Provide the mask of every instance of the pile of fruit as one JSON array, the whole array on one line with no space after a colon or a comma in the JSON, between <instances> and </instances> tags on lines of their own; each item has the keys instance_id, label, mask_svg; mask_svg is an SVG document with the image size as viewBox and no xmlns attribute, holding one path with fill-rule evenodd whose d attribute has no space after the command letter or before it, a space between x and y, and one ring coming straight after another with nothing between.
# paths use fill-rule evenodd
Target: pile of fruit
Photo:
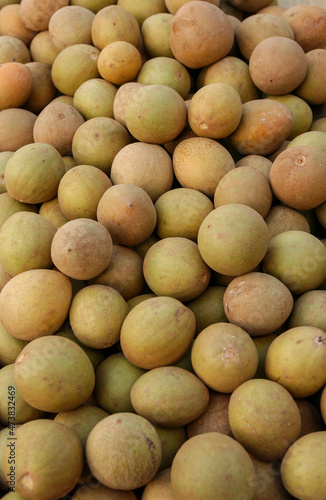
<instances>
[{"instance_id":1,"label":"pile of fruit","mask_svg":"<svg viewBox=\"0 0 326 500\"><path fill-rule=\"evenodd\" d=\"M284 6L272 0L0 0L0 496L7 500L322 500L326 498L326 7L307 4Z\"/></svg>"}]
</instances>

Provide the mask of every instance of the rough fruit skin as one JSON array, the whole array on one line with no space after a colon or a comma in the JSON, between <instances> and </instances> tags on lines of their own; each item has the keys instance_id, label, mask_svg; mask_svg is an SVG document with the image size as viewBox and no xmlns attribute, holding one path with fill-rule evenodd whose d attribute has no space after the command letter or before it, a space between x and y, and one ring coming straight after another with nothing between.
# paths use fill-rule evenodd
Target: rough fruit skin
<instances>
[{"instance_id":1,"label":"rough fruit skin","mask_svg":"<svg viewBox=\"0 0 326 500\"><path fill-rule=\"evenodd\" d=\"M174 495L179 500L234 500L238 498L244 498L252 500L254 496L255 469L250 457L244 448L232 438L218 432L210 432L195 436L187 440L178 451L171 466L171 482Z\"/></svg>"},{"instance_id":2,"label":"rough fruit skin","mask_svg":"<svg viewBox=\"0 0 326 500\"><path fill-rule=\"evenodd\" d=\"M86 454L87 462L92 473L102 484L114 489L131 490L145 485L154 477L158 470L162 456L161 441L153 425L144 418L138 415L123 412L108 416L99 422L91 431L86 443Z\"/></svg>"}]
</instances>

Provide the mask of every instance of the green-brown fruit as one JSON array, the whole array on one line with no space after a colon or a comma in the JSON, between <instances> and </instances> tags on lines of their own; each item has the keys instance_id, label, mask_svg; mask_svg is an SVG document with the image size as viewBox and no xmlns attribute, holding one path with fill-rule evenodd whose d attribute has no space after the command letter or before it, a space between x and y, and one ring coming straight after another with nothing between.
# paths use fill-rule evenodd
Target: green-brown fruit
<instances>
[{"instance_id":1,"label":"green-brown fruit","mask_svg":"<svg viewBox=\"0 0 326 500\"><path fill-rule=\"evenodd\" d=\"M230 428L228 416L228 409L230 397L230 394L221 394L214 391L210 391L209 405L201 415L186 426L186 428L188 439L196 435L211 432L217 432L228 435L232 437L232 434Z\"/></svg>"},{"instance_id":2,"label":"green-brown fruit","mask_svg":"<svg viewBox=\"0 0 326 500\"><path fill-rule=\"evenodd\" d=\"M87 403L82 405L75 409L68 411L62 411L56 414L54 421L58 422L75 431L81 442L83 448L85 448L88 435L95 425L104 418L108 416L108 413L102 409Z\"/></svg>"},{"instance_id":3,"label":"green-brown fruit","mask_svg":"<svg viewBox=\"0 0 326 500\"><path fill-rule=\"evenodd\" d=\"M225 292L223 300L225 313L230 322L237 325L253 336L265 335L273 332L283 325L291 313L293 306L293 298L291 292L282 282L271 275L259 272L252 272L235 278L228 286Z\"/></svg>"},{"instance_id":4,"label":"green-brown fruit","mask_svg":"<svg viewBox=\"0 0 326 500\"><path fill-rule=\"evenodd\" d=\"M2 290L0 297L0 320L8 331L15 337L22 340L32 340L45 335L50 335L60 328L67 316L72 298L72 286L69 278L57 270L43 269L32 269L21 273L9 280Z\"/></svg>"},{"instance_id":5,"label":"green-brown fruit","mask_svg":"<svg viewBox=\"0 0 326 500\"><path fill-rule=\"evenodd\" d=\"M108 286L97 284L89 285L78 291L72 300L69 312L69 319L71 327L75 335L80 342L89 347L97 349L104 349L110 347L118 342L120 338L120 332L123 322L129 311L129 307L118 291Z\"/></svg>"},{"instance_id":6,"label":"green-brown fruit","mask_svg":"<svg viewBox=\"0 0 326 500\"><path fill-rule=\"evenodd\" d=\"M241 384L231 395L229 406L229 421L232 433L235 439L244 446L246 450L260 460L267 461L273 461L280 460L289 446L298 438L301 430L301 416L298 408L290 393L278 383L270 380L260 379L252 379Z\"/></svg>"},{"instance_id":7,"label":"green-brown fruit","mask_svg":"<svg viewBox=\"0 0 326 500\"><path fill-rule=\"evenodd\" d=\"M144 258L143 270L145 279L150 289L157 295L162 295L176 298L181 301L186 301L194 299L202 293L207 287L209 283L211 275L211 270L204 261L199 251L197 244L187 238L174 236L165 238L153 244L147 252Z\"/></svg>"},{"instance_id":8,"label":"green-brown fruit","mask_svg":"<svg viewBox=\"0 0 326 500\"><path fill-rule=\"evenodd\" d=\"M22 211L14 214L5 221L0 230L0 262L7 272L12 276L31 269L49 269L53 268L53 263L51 257L51 245L56 229L54 225L40 214L27 211Z\"/></svg>"},{"instance_id":9,"label":"green-brown fruit","mask_svg":"<svg viewBox=\"0 0 326 500\"><path fill-rule=\"evenodd\" d=\"M69 219L87 218L96 220L96 214L99 201L104 193L112 184L109 177L100 169L90 165L76 165L67 171L62 178L58 187L58 200L60 208L65 216Z\"/></svg>"},{"instance_id":10,"label":"green-brown fruit","mask_svg":"<svg viewBox=\"0 0 326 500\"><path fill-rule=\"evenodd\" d=\"M95 373L95 381L94 396L96 401L99 406L109 413L130 412L135 412L130 401L130 391L133 385L136 381L146 371L131 363L121 352L110 355L99 365Z\"/></svg>"},{"instance_id":11,"label":"green-brown fruit","mask_svg":"<svg viewBox=\"0 0 326 500\"><path fill-rule=\"evenodd\" d=\"M222 393L231 393L241 384L247 380L253 378L256 372L258 364L258 354L254 342L246 331L236 325L222 322L213 324L202 330L196 338L192 347L191 356L192 365L197 376L212 390Z\"/></svg>"},{"instance_id":12,"label":"green-brown fruit","mask_svg":"<svg viewBox=\"0 0 326 500\"><path fill-rule=\"evenodd\" d=\"M272 99L285 104L291 111L293 115L293 125L287 140L291 140L298 136L302 133L309 131L312 123L313 117L313 113L311 108L308 103L299 97L295 95L291 94L285 94L287 95L269 96L268 95L267 99Z\"/></svg>"},{"instance_id":13,"label":"green-brown fruit","mask_svg":"<svg viewBox=\"0 0 326 500\"><path fill-rule=\"evenodd\" d=\"M139 25L134 15L119 5L110 5L104 7L97 12L92 24L92 31L91 29L93 45L101 50L112 42L119 41L125 41L130 43L136 47L138 47L141 39Z\"/></svg>"},{"instance_id":14,"label":"green-brown fruit","mask_svg":"<svg viewBox=\"0 0 326 500\"><path fill-rule=\"evenodd\" d=\"M304 398L313 395L326 384L326 332L314 326L298 326L285 331L276 338L269 347L266 357L265 364L265 368L268 379L273 380L284 387L296 398Z\"/></svg>"},{"instance_id":15,"label":"green-brown fruit","mask_svg":"<svg viewBox=\"0 0 326 500\"><path fill-rule=\"evenodd\" d=\"M91 29L95 14L88 9L80 6L75 6L69 5L57 10L50 18L48 26L49 33L54 45L61 51L67 47L76 44L92 44Z\"/></svg>"},{"instance_id":16,"label":"green-brown fruit","mask_svg":"<svg viewBox=\"0 0 326 500\"><path fill-rule=\"evenodd\" d=\"M145 485L153 478L158 471L162 455L162 449L160 439L153 425L140 415L121 412L109 416L100 421L90 432L86 445L86 455L88 465L92 473L102 484L114 489L132 490Z\"/></svg>"},{"instance_id":17,"label":"green-brown fruit","mask_svg":"<svg viewBox=\"0 0 326 500\"><path fill-rule=\"evenodd\" d=\"M197 85L199 88L206 85L214 83L223 83L232 86L238 93L241 99L242 103L259 98L259 92L251 78L248 64L240 58L232 56L226 56L209 66L202 69L199 73L197 79Z\"/></svg>"},{"instance_id":18,"label":"green-brown fruit","mask_svg":"<svg viewBox=\"0 0 326 500\"><path fill-rule=\"evenodd\" d=\"M30 143L18 149L8 161L5 170L5 181L7 190L10 195L17 200L24 203L37 204L47 201L56 196L59 183L61 178L65 172L64 162L58 151L53 146L43 143Z\"/></svg>"},{"instance_id":19,"label":"green-brown fruit","mask_svg":"<svg viewBox=\"0 0 326 500\"><path fill-rule=\"evenodd\" d=\"M155 425L154 426L157 432L161 441L162 451L162 457L159 470L165 469L171 466L175 455L178 450L181 446L187 439L186 430L184 426L173 428L167 428Z\"/></svg>"},{"instance_id":20,"label":"green-brown fruit","mask_svg":"<svg viewBox=\"0 0 326 500\"><path fill-rule=\"evenodd\" d=\"M172 488L170 474L171 476L171 467L159 471L151 481L146 485L142 494L141 500L173 500L175 499Z\"/></svg>"},{"instance_id":21,"label":"green-brown fruit","mask_svg":"<svg viewBox=\"0 0 326 500\"><path fill-rule=\"evenodd\" d=\"M57 196L46 202L42 203L39 209L39 215L41 215L55 226L57 229L70 220L64 215L61 209L59 203Z\"/></svg>"},{"instance_id":22,"label":"green-brown fruit","mask_svg":"<svg viewBox=\"0 0 326 500\"><path fill-rule=\"evenodd\" d=\"M300 438L291 445L284 457L281 464L281 477L283 484L289 493L300 500L311 499L318 500L322 500L326 486L326 479L323 472L326 453L326 431L320 431L311 433Z\"/></svg>"},{"instance_id":23,"label":"green-brown fruit","mask_svg":"<svg viewBox=\"0 0 326 500\"><path fill-rule=\"evenodd\" d=\"M92 45L79 43L67 47L59 52L52 65L51 71L53 83L60 92L69 96L73 96L76 91L81 84L90 79L99 77L97 62L100 51Z\"/></svg>"},{"instance_id":24,"label":"green-brown fruit","mask_svg":"<svg viewBox=\"0 0 326 500\"><path fill-rule=\"evenodd\" d=\"M27 341L21 340L16 338L12 336L9 332L4 326L0 320L0 342L1 346L0 359L0 366L3 367L10 364L14 363L17 357L20 353L23 348L27 345Z\"/></svg>"},{"instance_id":25,"label":"green-brown fruit","mask_svg":"<svg viewBox=\"0 0 326 500\"><path fill-rule=\"evenodd\" d=\"M16 454L15 483L15 491L23 496L37 500L55 500L69 493L77 483L83 468L83 450L79 439L75 432L65 426L50 419L39 419L20 425L16 432L17 440L11 442ZM3 457L6 474L10 473L10 448L8 447Z\"/></svg>"},{"instance_id":26,"label":"green-brown fruit","mask_svg":"<svg viewBox=\"0 0 326 500\"><path fill-rule=\"evenodd\" d=\"M0 195L0 228L6 220L12 215L18 212L23 211L27 211L36 213L37 209L36 205L24 203L19 201L15 199L6 192L1 194Z\"/></svg>"},{"instance_id":27,"label":"green-brown fruit","mask_svg":"<svg viewBox=\"0 0 326 500\"><path fill-rule=\"evenodd\" d=\"M141 376L134 384L130 392L131 402L137 413L157 425L170 428L183 426L189 423L202 414L208 405L209 399L209 393L208 389L202 381L194 374L182 368L174 366L163 366L150 370Z\"/></svg>"},{"instance_id":28,"label":"green-brown fruit","mask_svg":"<svg viewBox=\"0 0 326 500\"><path fill-rule=\"evenodd\" d=\"M141 28L141 32L144 46L146 51L152 58L157 57L173 57L173 55L170 44L170 32L173 15L170 13L161 13L157 14L154 14L146 18L143 23Z\"/></svg>"},{"instance_id":29,"label":"green-brown fruit","mask_svg":"<svg viewBox=\"0 0 326 500\"><path fill-rule=\"evenodd\" d=\"M115 156L123 147L130 143L130 136L125 127L116 120L103 116L89 119L77 129L72 142L72 152L77 164L87 164L98 168L109 175L112 163Z\"/></svg>"},{"instance_id":30,"label":"green-brown fruit","mask_svg":"<svg viewBox=\"0 0 326 500\"><path fill-rule=\"evenodd\" d=\"M242 104L240 96L233 86L223 83L211 83L200 88L193 96L190 101L188 111L188 121L191 128L196 135L216 139L228 137L239 125L242 113ZM229 109L227 115L223 114L225 109Z\"/></svg>"},{"instance_id":31,"label":"green-brown fruit","mask_svg":"<svg viewBox=\"0 0 326 500\"><path fill-rule=\"evenodd\" d=\"M86 353L77 345L69 339L53 335L55 336L46 336L32 341L27 344L16 359L14 373L14 378L17 389L24 400L32 406L43 411L55 413L72 410L85 403L92 393L95 383L95 376L93 367Z\"/></svg>"},{"instance_id":32,"label":"green-brown fruit","mask_svg":"<svg viewBox=\"0 0 326 500\"><path fill-rule=\"evenodd\" d=\"M162 366L173 364L177 361L184 355L193 339L195 332L195 317L192 311L175 298L166 296L154 297L140 303L131 310L126 317L122 325L120 336L120 341L122 350L127 359L135 365L148 370Z\"/></svg>"},{"instance_id":33,"label":"green-brown fruit","mask_svg":"<svg viewBox=\"0 0 326 500\"><path fill-rule=\"evenodd\" d=\"M86 120L97 117L105 117L114 118L113 113L113 106L114 98L117 92L117 87L111 83L99 78L96 78L88 80L78 87L73 96L73 105Z\"/></svg>"},{"instance_id":34,"label":"green-brown fruit","mask_svg":"<svg viewBox=\"0 0 326 500\"><path fill-rule=\"evenodd\" d=\"M268 247L263 262L263 271L274 276L284 283L292 293L299 295L308 291L318 288L324 280L326 276L326 248L318 238L305 231L289 230L276 235L269 242Z\"/></svg>"},{"instance_id":35,"label":"green-brown fruit","mask_svg":"<svg viewBox=\"0 0 326 500\"><path fill-rule=\"evenodd\" d=\"M17 390L14 380L14 364L12 363L0 369L0 423L4 425L13 424L22 424L29 421L41 418L44 416L44 412L37 409L26 403Z\"/></svg>"},{"instance_id":36,"label":"green-brown fruit","mask_svg":"<svg viewBox=\"0 0 326 500\"><path fill-rule=\"evenodd\" d=\"M305 293L296 298L292 312L289 319L289 328L300 326L313 326L326 331L326 320L324 312L326 305L326 290L312 290Z\"/></svg>"},{"instance_id":37,"label":"green-brown fruit","mask_svg":"<svg viewBox=\"0 0 326 500\"><path fill-rule=\"evenodd\" d=\"M204 260L214 271L231 276L237 276L252 271L261 261L265 255L267 249L269 237L267 225L261 215L252 208L248 206L240 204L228 204L215 209L206 216L199 229L198 236L198 248Z\"/></svg>"},{"instance_id":38,"label":"green-brown fruit","mask_svg":"<svg viewBox=\"0 0 326 500\"><path fill-rule=\"evenodd\" d=\"M186 500L190 498L197 500L233 500L237 498L245 498L252 499L254 494L255 469L250 457L242 445L229 436L218 432L208 432L190 438L180 448L176 455L171 468L171 480L174 497L180 500Z\"/></svg>"},{"instance_id":39,"label":"green-brown fruit","mask_svg":"<svg viewBox=\"0 0 326 500\"><path fill-rule=\"evenodd\" d=\"M137 78L137 82L147 85L162 85L170 87L177 91L183 99L186 99L190 91L191 85L191 78L189 73L185 66L175 59L170 57L159 56L147 60L142 66Z\"/></svg>"},{"instance_id":40,"label":"green-brown fruit","mask_svg":"<svg viewBox=\"0 0 326 500\"><path fill-rule=\"evenodd\" d=\"M222 322L227 322L228 320L223 307L223 298L226 288L223 286L219 286L209 285L203 293L196 298L186 304L193 312L196 318L196 336L205 328L212 324Z\"/></svg>"},{"instance_id":41,"label":"green-brown fruit","mask_svg":"<svg viewBox=\"0 0 326 500\"><path fill-rule=\"evenodd\" d=\"M133 137L139 141L144 142L158 144L163 144L176 138L182 131L186 125L187 111L186 105L183 99L177 91L172 88L165 85L154 84L152 85L145 85L136 90L126 107L125 114L126 126Z\"/></svg>"}]
</instances>

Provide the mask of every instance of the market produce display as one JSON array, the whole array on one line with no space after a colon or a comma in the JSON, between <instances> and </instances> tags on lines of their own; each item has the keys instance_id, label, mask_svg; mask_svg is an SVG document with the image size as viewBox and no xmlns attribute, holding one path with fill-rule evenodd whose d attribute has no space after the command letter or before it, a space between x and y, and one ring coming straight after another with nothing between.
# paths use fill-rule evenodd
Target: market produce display
<instances>
[{"instance_id":1,"label":"market produce display","mask_svg":"<svg viewBox=\"0 0 326 500\"><path fill-rule=\"evenodd\" d=\"M0 498L13 500L326 500L326 4L321 0L41 0L0 0Z\"/></svg>"}]
</instances>

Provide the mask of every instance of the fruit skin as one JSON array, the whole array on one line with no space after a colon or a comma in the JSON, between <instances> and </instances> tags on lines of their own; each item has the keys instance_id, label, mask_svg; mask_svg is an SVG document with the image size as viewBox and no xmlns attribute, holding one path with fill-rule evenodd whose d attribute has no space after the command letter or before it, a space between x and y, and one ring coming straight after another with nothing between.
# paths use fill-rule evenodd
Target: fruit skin
<instances>
[{"instance_id":1,"label":"fruit skin","mask_svg":"<svg viewBox=\"0 0 326 500\"><path fill-rule=\"evenodd\" d=\"M301 429L301 418L299 410L292 396L286 389L276 382L264 379L253 379L245 382L235 389L231 396L229 406L229 421L231 430L235 439L244 446L246 450L260 460L267 461L275 461L281 459L288 447L299 437Z\"/></svg>"},{"instance_id":2,"label":"fruit skin","mask_svg":"<svg viewBox=\"0 0 326 500\"><path fill-rule=\"evenodd\" d=\"M83 468L83 450L79 438L75 432L63 425L50 419L39 419L25 423L20 426L15 433L17 440L11 442L16 443L15 491L23 496L37 500L55 500L70 492L77 483ZM9 476L10 470L9 448L7 448L3 458L4 469Z\"/></svg>"},{"instance_id":3,"label":"fruit skin","mask_svg":"<svg viewBox=\"0 0 326 500\"><path fill-rule=\"evenodd\" d=\"M231 393L243 382L254 377L258 364L258 353L253 341L247 332L238 326L228 323L218 323L209 326L200 332L194 342L191 353L191 359L194 370L196 374L209 388L222 393Z\"/></svg>"},{"instance_id":4,"label":"fruit skin","mask_svg":"<svg viewBox=\"0 0 326 500\"><path fill-rule=\"evenodd\" d=\"M313 326L298 326L290 329L279 335L271 344L267 352L265 363L265 369L267 378L274 381L283 386L296 398L304 398L313 395L326 384L326 335L325 331Z\"/></svg>"},{"instance_id":5,"label":"fruit skin","mask_svg":"<svg viewBox=\"0 0 326 500\"><path fill-rule=\"evenodd\" d=\"M130 391L131 402L136 412L155 424L164 427L170 428L183 426L189 423L203 413L207 406L209 401L209 393L208 389L205 385L197 376L185 369L174 366L163 366L150 370L137 379Z\"/></svg>"},{"instance_id":6,"label":"fruit skin","mask_svg":"<svg viewBox=\"0 0 326 500\"><path fill-rule=\"evenodd\" d=\"M185 353L190 345L195 333L195 317L194 313L176 298L165 296L157 296L149 299L135 306L127 315L121 327L120 338L121 349L128 360L135 365L143 369L148 370L155 368L172 364L178 361Z\"/></svg>"},{"instance_id":7,"label":"fruit skin","mask_svg":"<svg viewBox=\"0 0 326 500\"><path fill-rule=\"evenodd\" d=\"M299 500L322 500L325 498L326 484L326 478L324 472L324 468L326 452L326 431L320 431L307 434L300 438L291 445L284 456L281 465L281 476L283 484L290 494Z\"/></svg>"},{"instance_id":8,"label":"fruit skin","mask_svg":"<svg viewBox=\"0 0 326 500\"><path fill-rule=\"evenodd\" d=\"M100 421L91 431L86 442L86 454L87 462L93 475L104 485L114 489L131 490L144 486L153 478L158 471L162 455L161 441L153 425L141 416L130 413L121 412L109 416Z\"/></svg>"},{"instance_id":9,"label":"fruit skin","mask_svg":"<svg viewBox=\"0 0 326 500\"><path fill-rule=\"evenodd\" d=\"M0 297L0 319L9 332L16 338L24 340L32 340L46 335L50 335L60 328L67 316L72 298L72 286L68 277L60 272L52 269L33 269L25 271L10 279L6 285L2 289Z\"/></svg>"},{"instance_id":10,"label":"fruit skin","mask_svg":"<svg viewBox=\"0 0 326 500\"><path fill-rule=\"evenodd\" d=\"M316 237L306 231L292 230L288 230L273 237L269 242L267 250L262 262L264 272L272 275L284 283L292 293L299 295L314 289L318 288L326 277L326 250L322 242Z\"/></svg>"},{"instance_id":11,"label":"fruit skin","mask_svg":"<svg viewBox=\"0 0 326 500\"><path fill-rule=\"evenodd\" d=\"M214 271L231 276L237 276L251 271L258 265L265 255L267 249L269 237L267 225L261 215L252 208L248 206L240 204L229 204L217 208L210 212L203 221L199 229L198 236L198 248L204 260Z\"/></svg>"},{"instance_id":12,"label":"fruit skin","mask_svg":"<svg viewBox=\"0 0 326 500\"><path fill-rule=\"evenodd\" d=\"M93 366L86 353L77 345L69 339L54 335L34 339L25 346L15 361L14 378L17 389L25 401L35 408L48 412L55 413L72 410L85 403L92 393L95 383L95 376Z\"/></svg>"},{"instance_id":13,"label":"fruit skin","mask_svg":"<svg viewBox=\"0 0 326 500\"><path fill-rule=\"evenodd\" d=\"M178 451L171 466L171 482L174 495L178 500L185 500L189 499L196 500L234 500L238 498L254 499L255 469L250 457L242 445L229 436L216 432L209 432L192 437L185 442Z\"/></svg>"}]
</instances>

